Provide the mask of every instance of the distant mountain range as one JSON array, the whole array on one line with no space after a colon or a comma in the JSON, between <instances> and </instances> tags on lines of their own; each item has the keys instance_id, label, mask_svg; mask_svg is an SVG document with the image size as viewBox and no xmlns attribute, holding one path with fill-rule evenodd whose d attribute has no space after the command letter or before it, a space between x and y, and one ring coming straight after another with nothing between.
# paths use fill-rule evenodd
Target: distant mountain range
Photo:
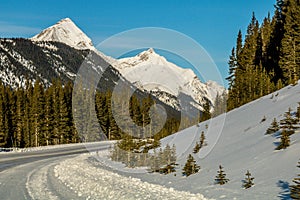
<instances>
[{"instance_id":1,"label":"distant mountain range","mask_svg":"<svg viewBox=\"0 0 300 200\"><path fill-rule=\"evenodd\" d=\"M178 110L183 106L181 100L188 102L188 107L193 108L202 109L202 105L208 100L213 107L216 96L226 92L225 88L212 81L206 83L202 83L191 69L184 69L168 61L164 57L157 54L154 49L150 49L130 58L115 59L108 56L99 51L94 47L90 38L73 23L71 19L66 18L51 26L35 36L29 39L0 39L0 79L6 84L16 87L25 85L25 80L29 78L34 81L37 77L46 85L50 84L51 80L58 77L65 81L70 80L74 80L77 72L86 55L90 52L103 58L104 62L110 63L113 67L110 67L105 74L106 85L112 86L121 78L127 80L142 91L151 94L163 102Z\"/></svg>"}]
</instances>

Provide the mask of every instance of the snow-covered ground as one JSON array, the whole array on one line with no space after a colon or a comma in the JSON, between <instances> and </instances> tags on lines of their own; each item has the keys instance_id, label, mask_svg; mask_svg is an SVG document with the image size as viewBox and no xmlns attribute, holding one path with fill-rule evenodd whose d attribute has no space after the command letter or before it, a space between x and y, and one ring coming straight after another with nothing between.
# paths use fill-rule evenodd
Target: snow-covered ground
<instances>
[{"instance_id":1,"label":"snow-covered ground","mask_svg":"<svg viewBox=\"0 0 300 200\"><path fill-rule=\"evenodd\" d=\"M25 152L31 152L45 150L57 149L60 148L71 147L86 146L88 150L90 145L94 146L98 143L104 143L102 142L88 142L86 143L76 143L66 144L54 145L42 146L36 147L18 148L0 148L0 154L3 153L8 153ZM112 141L106 141L107 144L112 144L116 142L117 141L110 140Z\"/></svg>"},{"instance_id":2,"label":"snow-covered ground","mask_svg":"<svg viewBox=\"0 0 300 200\"><path fill-rule=\"evenodd\" d=\"M275 117L278 121L283 119L283 115L290 107L294 112L300 100L300 83L295 86L289 86L272 94L268 95L223 115L217 117L211 120L189 128L161 140L162 146L175 144L177 149L178 165L175 173L168 175L162 175L155 173L147 173L146 168L130 169L121 164L108 159L109 150L101 150L97 153L85 154L72 158L59 161L53 166L55 179L61 183L80 199L208 199L236 199L247 200L260 199L269 200L278 199L289 200L289 186L294 178L299 174L299 170L296 166L300 158L300 129L291 137L291 146L284 150L275 150L280 134L265 135L267 129ZM52 190L43 190L49 186L40 183L38 187L31 187L34 182L45 177L52 165L33 172L28 179L27 189L31 195L38 194L42 191L49 196L56 197ZM181 175L184 164L189 153L193 155L201 169L199 173L186 177ZM223 167L230 181L224 185L216 185L214 181L220 163ZM202 130L206 134L208 146L204 147L198 154L193 154L193 148L200 137ZM248 169L254 178L254 187L247 189L243 189L242 184ZM217 131L225 124L216 145L214 140L219 133ZM226 116L225 123L223 120Z\"/></svg>"},{"instance_id":3,"label":"snow-covered ground","mask_svg":"<svg viewBox=\"0 0 300 200\"><path fill-rule=\"evenodd\" d=\"M55 167L54 171L56 177L72 190L80 197L84 197L86 199L124 199L128 200L133 199L147 199L164 200L166 199L171 200L176 199L180 200L184 199L197 200L207 200L200 194L193 194L189 192L178 191L173 188L169 188L156 184L144 182L137 178L123 176L111 171L101 168L93 166L88 160L89 154L84 154L75 158L65 160Z\"/></svg>"},{"instance_id":4,"label":"snow-covered ground","mask_svg":"<svg viewBox=\"0 0 300 200\"><path fill-rule=\"evenodd\" d=\"M284 150L275 150L277 143L280 141L278 132L273 135L265 135L267 129L275 117L278 121L283 119L283 115L290 106L294 112L300 100L300 83L295 86L289 86L278 91L247 104L239 108L227 113L225 123L219 139L215 146L215 136L219 134L218 131L223 124L224 115L220 116L211 120L189 128L161 140L162 146L175 144L177 149L178 163L177 171L172 175L149 174L143 169L134 170L125 168L122 164L117 164L109 160L103 154L98 157L99 161L95 170L99 168L109 169L125 176L138 178L149 183L163 185L174 188L174 190L187 191L194 193L202 193L206 198L223 199L262 199L266 200L277 199L289 199L289 185L299 172L296 166L300 156L300 135L298 129L295 134L291 136L291 146ZM188 154L192 154L201 168L199 173L184 178L181 173ZM216 185L214 181L220 163L224 168L225 172L230 180L228 183L222 186ZM206 134L208 146L204 147L197 155L192 153L195 143L199 140L202 130ZM254 187L247 189L243 189L242 184L248 169L254 178ZM207 152L210 148L211 152Z\"/></svg>"}]
</instances>

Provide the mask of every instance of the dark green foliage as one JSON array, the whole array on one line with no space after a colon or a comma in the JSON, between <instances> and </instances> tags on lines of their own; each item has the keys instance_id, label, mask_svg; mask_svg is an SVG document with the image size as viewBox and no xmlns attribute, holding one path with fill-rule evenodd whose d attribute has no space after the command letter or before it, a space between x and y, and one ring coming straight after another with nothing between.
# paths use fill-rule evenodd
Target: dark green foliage
<instances>
[{"instance_id":1,"label":"dark green foliage","mask_svg":"<svg viewBox=\"0 0 300 200\"><path fill-rule=\"evenodd\" d=\"M165 167L161 167L159 171L159 173L164 174L169 174L177 171L175 170L177 169L175 169L178 164L174 163L169 163L171 164L167 164Z\"/></svg>"},{"instance_id":2,"label":"dark green foliage","mask_svg":"<svg viewBox=\"0 0 300 200\"><path fill-rule=\"evenodd\" d=\"M277 118L274 118L272 124L271 122L271 127L268 128L266 132L266 134L272 134L278 131L279 129L279 125L276 119Z\"/></svg>"},{"instance_id":3,"label":"dark green foliage","mask_svg":"<svg viewBox=\"0 0 300 200\"><path fill-rule=\"evenodd\" d=\"M215 117L221 114L226 112L227 108L227 91L225 91L221 94L217 93L217 94L214 105L214 109L212 115L214 117Z\"/></svg>"},{"instance_id":4,"label":"dark green foliage","mask_svg":"<svg viewBox=\"0 0 300 200\"><path fill-rule=\"evenodd\" d=\"M199 142L197 141L195 146L193 150L193 153L198 153L200 150L202 148L208 144L205 142L206 137L205 139L205 135L203 131L202 130Z\"/></svg>"},{"instance_id":5,"label":"dark green foliage","mask_svg":"<svg viewBox=\"0 0 300 200\"><path fill-rule=\"evenodd\" d=\"M279 139L281 139L280 143L276 149L277 150L286 149L289 145L290 147L290 139L289 135L290 137L290 132L284 129L281 134L281 138Z\"/></svg>"},{"instance_id":6,"label":"dark green foliage","mask_svg":"<svg viewBox=\"0 0 300 200\"><path fill-rule=\"evenodd\" d=\"M282 2L282 19L284 23L283 27L284 33L281 43L281 52L280 56L279 65L282 69L284 78L284 82L287 84L293 84L297 82L299 78L300 72L300 45L299 47L300 41L300 4L299 0L287 0Z\"/></svg>"},{"instance_id":7,"label":"dark green foliage","mask_svg":"<svg viewBox=\"0 0 300 200\"><path fill-rule=\"evenodd\" d=\"M199 152L200 150L200 146L199 142L196 142L196 144L194 148L193 149L193 153L195 154Z\"/></svg>"},{"instance_id":8,"label":"dark green foliage","mask_svg":"<svg viewBox=\"0 0 300 200\"><path fill-rule=\"evenodd\" d=\"M189 176L196 173L200 170L200 166L197 165L195 160L191 154L189 154L185 165L183 169L182 175L183 174L185 176Z\"/></svg>"},{"instance_id":9,"label":"dark green foliage","mask_svg":"<svg viewBox=\"0 0 300 200\"><path fill-rule=\"evenodd\" d=\"M290 189L291 195L290 195L292 199L300 200L300 174L298 174L298 177L294 178L293 183L294 181L294 185L290 186ZM298 168L300 168L300 162L298 162Z\"/></svg>"},{"instance_id":10,"label":"dark green foliage","mask_svg":"<svg viewBox=\"0 0 300 200\"><path fill-rule=\"evenodd\" d=\"M175 170L176 164L176 149L174 145L173 145L172 149L168 144L165 149L160 149L158 152L155 148L153 153L149 153L142 150L147 146L153 145L156 141L148 139L149 140L134 139L130 136L127 136L121 140L115 145L111 152L110 156L112 160L124 163L128 167L132 167L132 168L136 167L147 166L149 167L149 172L155 172L163 174L167 174L177 171ZM156 145L152 147L157 148L159 146Z\"/></svg>"},{"instance_id":11,"label":"dark green foliage","mask_svg":"<svg viewBox=\"0 0 300 200\"><path fill-rule=\"evenodd\" d=\"M204 133L202 130L200 138L200 149L205 146L208 144L205 142L205 140L206 138Z\"/></svg>"},{"instance_id":12,"label":"dark green foliage","mask_svg":"<svg viewBox=\"0 0 300 200\"><path fill-rule=\"evenodd\" d=\"M296 113L296 119L299 124L300 122L300 103L299 101Z\"/></svg>"},{"instance_id":13,"label":"dark green foliage","mask_svg":"<svg viewBox=\"0 0 300 200\"><path fill-rule=\"evenodd\" d=\"M243 186L246 190L247 189L253 186L254 185L253 181L254 179L255 178L251 177L251 174L248 170L246 174L245 173L246 177L245 180L242 182L244 182Z\"/></svg>"},{"instance_id":14,"label":"dark green foliage","mask_svg":"<svg viewBox=\"0 0 300 200\"><path fill-rule=\"evenodd\" d=\"M296 119L293 117L291 112L292 112L291 108L290 107L286 113L285 111L284 118L284 119L280 121L280 127L283 129L287 129L285 130L292 132L290 133L294 133L294 130L298 128L297 123L297 119Z\"/></svg>"},{"instance_id":15,"label":"dark green foliage","mask_svg":"<svg viewBox=\"0 0 300 200\"><path fill-rule=\"evenodd\" d=\"M226 174L224 173L223 168L220 164L219 166L218 175L217 175L215 180L216 184L223 185L225 184L230 180L226 178Z\"/></svg>"},{"instance_id":16,"label":"dark green foliage","mask_svg":"<svg viewBox=\"0 0 300 200\"><path fill-rule=\"evenodd\" d=\"M281 0L276 2L276 8L273 19L268 15L259 26L254 14L248 27L244 42L242 42L241 32L239 32L236 46L232 51L229 60L229 75L227 79L229 83L228 99L227 106L229 110L236 108L242 105L290 84L296 84L300 76L300 2L297 0Z\"/></svg>"},{"instance_id":17,"label":"dark green foliage","mask_svg":"<svg viewBox=\"0 0 300 200\"><path fill-rule=\"evenodd\" d=\"M78 139L75 133L73 123L70 100L73 87L69 86L62 87L61 81L57 83L54 81L50 87L46 88L44 86L38 79L33 86L30 81L27 81L26 87L13 90L8 87L1 85L3 90L0 93L0 142L1 147L28 147L55 144L61 144L65 143L78 142ZM5 98L5 107L1 107L4 103L1 103L3 98ZM2 133L4 137L1 137Z\"/></svg>"},{"instance_id":18,"label":"dark green foliage","mask_svg":"<svg viewBox=\"0 0 300 200\"><path fill-rule=\"evenodd\" d=\"M202 122L207 120L211 118L210 108L211 108L210 104L208 100L206 100L205 104L203 106L203 110L200 117L199 121Z\"/></svg>"}]
</instances>

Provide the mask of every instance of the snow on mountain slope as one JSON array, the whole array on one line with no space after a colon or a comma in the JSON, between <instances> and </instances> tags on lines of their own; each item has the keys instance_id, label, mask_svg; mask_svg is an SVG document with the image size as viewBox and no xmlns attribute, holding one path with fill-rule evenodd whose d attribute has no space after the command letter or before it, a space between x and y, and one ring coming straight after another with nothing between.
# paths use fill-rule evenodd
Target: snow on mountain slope
<instances>
[{"instance_id":1,"label":"snow on mountain slope","mask_svg":"<svg viewBox=\"0 0 300 200\"><path fill-rule=\"evenodd\" d=\"M224 115L215 118L211 120L189 128L161 140L162 146L176 144L179 166L177 176L181 170L189 153L193 155L201 167L200 172L187 178L175 178L169 175L167 179L156 177L155 182L165 184L172 182L171 187L187 189L192 192L199 192L210 198L223 199L264 199L268 200L275 199L288 199L288 185L292 183L292 179L300 172L296 166L300 156L300 129L291 138L291 146L284 150L275 150L277 142L281 141L279 133L272 135L265 135L267 129L275 117L278 121L283 119L283 115L290 106L294 112L300 100L300 80L297 86L289 86L278 91L247 104L228 113L227 114L223 130L217 143L209 154L203 159L201 159L201 154L205 154L209 146L205 147L196 155L192 153L195 143L199 140L201 132L204 131L206 135L208 145L212 145L214 136L218 127L223 125L221 120ZM214 179L217 174L218 166L221 164L224 168L225 172L230 180L227 184L220 186L214 184ZM242 188L242 182L248 169L254 178L254 187L246 190ZM154 180L146 176L144 180ZM204 127L208 123L208 130ZM265 121L261 120L265 117Z\"/></svg>"},{"instance_id":2,"label":"snow on mountain slope","mask_svg":"<svg viewBox=\"0 0 300 200\"><path fill-rule=\"evenodd\" d=\"M207 98L213 106L217 93L222 94L225 89L216 83L209 82L205 84L200 81L191 69L183 69L168 61L163 57L159 55L152 49L145 51L134 57L120 59L118 60L110 57L99 51L94 47L90 38L74 24L71 19L65 18L56 23L30 39L33 41L52 41L61 42L77 49L89 49L95 52L109 63L113 65L128 80L140 88L150 92L162 101L178 109L179 109L179 101L177 99L181 93L191 97L193 102L190 102L190 106L200 109Z\"/></svg>"},{"instance_id":3,"label":"snow on mountain slope","mask_svg":"<svg viewBox=\"0 0 300 200\"><path fill-rule=\"evenodd\" d=\"M194 126L167 137L161 140L161 147L164 148L167 144L176 146L177 162L176 172L169 175L163 175L156 173L147 173L144 169L128 168L121 164L111 161L107 157L109 153L97 156L98 161L98 167L115 171L124 176L137 178L144 182L161 185L183 191L188 191L192 193L201 193L207 198L233 200L272 200L277 199L286 200L290 199L288 185L293 184L292 180L299 174L299 168L296 167L300 157L300 130L296 130L295 134L291 136L291 146L284 150L275 150L280 140L280 133L278 132L272 135L265 135L266 131L275 117L278 121L282 119L284 114L290 107L294 112L300 101L300 80L297 85L286 87L278 91L249 103L226 114L221 115L208 121L202 122L198 126ZM188 177L183 177L181 173L187 158L189 154L193 155L197 163L201 168L199 172ZM221 186L215 184L215 178L219 165L222 165L229 181L227 184ZM203 130L205 134L208 146L203 147L197 155L192 153L196 142L200 140L200 135ZM246 171L249 170L254 178L254 186L246 190L242 186ZM217 144L213 146L216 133L223 125L223 129ZM210 147L212 147L212 151L207 156L203 158L202 157ZM226 119L224 124L224 115L226 115Z\"/></svg>"},{"instance_id":4,"label":"snow on mountain slope","mask_svg":"<svg viewBox=\"0 0 300 200\"><path fill-rule=\"evenodd\" d=\"M45 29L40 33L30 38L33 41L41 42L42 41L51 41L60 42L68 45L72 47L77 49L82 50L88 49L93 51L96 53L109 63L114 63L115 59L110 57L99 51L93 46L92 41L73 21L69 18L65 18L56 23L56 24L49 27Z\"/></svg>"},{"instance_id":5,"label":"snow on mountain slope","mask_svg":"<svg viewBox=\"0 0 300 200\"><path fill-rule=\"evenodd\" d=\"M159 91L166 92L176 97L177 97L182 93L192 97L192 98L198 106L196 107L201 108L201 105L205 102L205 98L209 100L213 105L217 93L222 94L225 89L221 86L216 83L211 81L206 84L202 83L191 69L185 69L178 66L168 61L164 57L159 55L151 48L133 57L119 59L114 66L120 71L122 75L126 77L129 81L133 83L140 88L151 92L155 92ZM164 100L164 97L159 97L163 100Z\"/></svg>"},{"instance_id":6,"label":"snow on mountain slope","mask_svg":"<svg viewBox=\"0 0 300 200\"><path fill-rule=\"evenodd\" d=\"M31 40L36 41L51 41L62 42L68 45L77 49L94 49L94 47L90 38L77 27L71 19L67 18L61 20L54 25L44 30L40 33L31 38Z\"/></svg>"}]
</instances>

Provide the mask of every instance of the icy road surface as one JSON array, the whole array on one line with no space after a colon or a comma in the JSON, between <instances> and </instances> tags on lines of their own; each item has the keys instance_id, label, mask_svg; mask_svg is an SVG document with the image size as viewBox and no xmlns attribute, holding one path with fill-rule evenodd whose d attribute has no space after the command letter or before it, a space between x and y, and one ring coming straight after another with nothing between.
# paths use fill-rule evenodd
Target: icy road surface
<instances>
[{"instance_id":1,"label":"icy road surface","mask_svg":"<svg viewBox=\"0 0 300 200\"><path fill-rule=\"evenodd\" d=\"M191 192L178 191L172 188L167 188L161 185L148 183L136 178L123 176L111 171L93 165L89 160L90 155L86 147L87 144L78 144L74 145L66 145L43 149L35 151L6 153L0 153L0 200L25 199L49 200L70 199L99 199L103 200L110 199L122 199L126 200L137 199L170 199L205 200L204 195L189 193ZM89 151L102 151L107 149L111 146L111 142L101 142L88 144Z\"/></svg>"},{"instance_id":2,"label":"icy road surface","mask_svg":"<svg viewBox=\"0 0 300 200\"><path fill-rule=\"evenodd\" d=\"M0 199L3 200L42 199L78 199L76 194L74 196L74 191L68 190L68 188L54 176L54 166L66 159L74 157L76 155L88 152L87 148L91 151L110 148L111 142L100 142L98 143L66 145L61 145L44 149L32 152L14 152L0 153Z\"/></svg>"}]
</instances>

